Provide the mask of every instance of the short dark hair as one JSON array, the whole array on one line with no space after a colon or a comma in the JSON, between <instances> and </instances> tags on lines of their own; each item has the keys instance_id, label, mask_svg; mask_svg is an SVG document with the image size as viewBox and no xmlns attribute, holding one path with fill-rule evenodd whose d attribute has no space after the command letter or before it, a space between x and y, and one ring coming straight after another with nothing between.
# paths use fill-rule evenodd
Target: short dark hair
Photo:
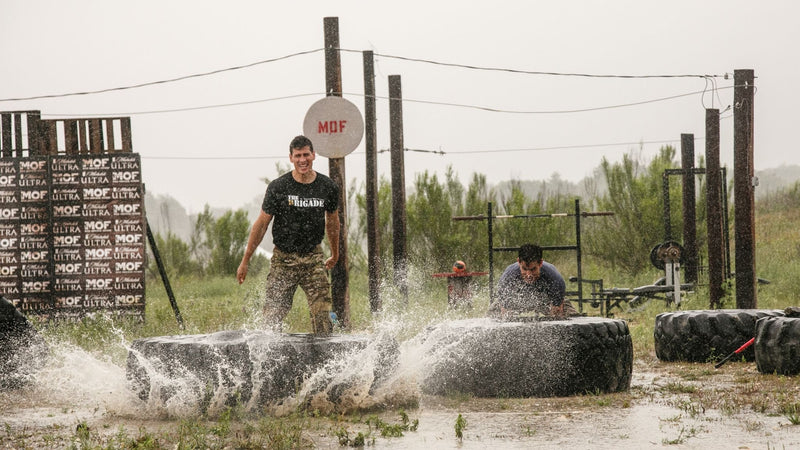
<instances>
[{"instance_id":1,"label":"short dark hair","mask_svg":"<svg viewBox=\"0 0 800 450\"><path fill-rule=\"evenodd\" d=\"M301 149L308 146L313 153L314 151L313 145L310 139L302 135L297 135L299 136L294 137L289 146L290 154L291 155L294 149Z\"/></svg>"},{"instance_id":2,"label":"short dark hair","mask_svg":"<svg viewBox=\"0 0 800 450\"><path fill-rule=\"evenodd\" d=\"M542 260L542 248L538 245L527 243L520 246L518 253L518 258L520 261L528 263L533 262L537 262Z\"/></svg>"}]
</instances>

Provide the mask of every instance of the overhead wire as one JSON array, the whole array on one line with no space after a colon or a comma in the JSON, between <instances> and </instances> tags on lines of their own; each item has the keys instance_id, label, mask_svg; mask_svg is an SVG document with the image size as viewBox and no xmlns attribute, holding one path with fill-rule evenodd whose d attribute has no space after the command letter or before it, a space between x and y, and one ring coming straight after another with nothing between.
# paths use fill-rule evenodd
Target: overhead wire
<instances>
[{"instance_id":1,"label":"overhead wire","mask_svg":"<svg viewBox=\"0 0 800 450\"><path fill-rule=\"evenodd\" d=\"M561 76L572 77L599 78L643 79L656 78L725 78L729 74L658 74L642 75L620 74L600 74L561 72L547 71L536 71L506 68L481 66L457 63L451 63L425 59L378 53L373 53L374 56L436 65L487 71L495 71L531 75ZM339 51L361 53L362 51L340 48Z\"/></svg>"},{"instance_id":2,"label":"overhead wire","mask_svg":"<svg viewBox=\"0 0 800 450\"><path fill-rule=\"evenodd\" d=\"M135 89L144 87L181 81L189 79L202 77L249 68L259 65L265 64L322 51L323 47L311 50L303 51L279 57L262 60L246 64L209 71L176 77L172 78L117 87L86 91L56 94L49 94L25 97L0 99L0 102L33 100L88 95Z\"/></svg>"},{"instance_id":3,"label":"overhead wire","mask_svg":"<svg viewBox=\"0 0 800 450\"><path fill-rule=\"evenodd\" d=\"M622 104L563 110L514 110L475 105L406 98L397 99L387 96L374 96L374 98L382 100L401 100L405 103L414 103L473 109L490 112L498 113L530 115L549 114L567 114L597 111L644 105L705 93L707 89L695 91L663 97ZM138 111L93 113L89 114L79 113L43 113L42 117L72 117L76 116L89 117L130 116L182 112L255 104L311 96L324 96L325 92L312 92L247 101L166 109ZM343 95L359 97L366 97L364 93L344 92ZM736 86L725 86L717 90L734 88Z\"/></svg>"}]
</instances>

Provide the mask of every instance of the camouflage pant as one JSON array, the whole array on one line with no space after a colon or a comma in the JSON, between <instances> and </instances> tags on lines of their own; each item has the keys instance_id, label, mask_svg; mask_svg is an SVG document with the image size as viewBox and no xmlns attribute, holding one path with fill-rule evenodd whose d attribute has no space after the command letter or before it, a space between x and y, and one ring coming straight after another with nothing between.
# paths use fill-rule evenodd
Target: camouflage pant
<instances>
[{"instance_id":1,"label":"camouflage pant","mask_svg":"<svg viewBox=\"0 0 800 450\"><path fill-rule=\"evenodd\" d=\"M330 293L330 285L324 265L324 257L321 246L317 246L311 253L303 254L282 252L275 247L271 262L270 271L267 277L266 286L266 300L263 310L265 320L268 325L276 325L281 323L291 309L294 295L298 286L302 288L306 295L309 307L313 333L330 333L332 329L330 314L332 307L332 301Z\"/></svg>"}]
</instances>

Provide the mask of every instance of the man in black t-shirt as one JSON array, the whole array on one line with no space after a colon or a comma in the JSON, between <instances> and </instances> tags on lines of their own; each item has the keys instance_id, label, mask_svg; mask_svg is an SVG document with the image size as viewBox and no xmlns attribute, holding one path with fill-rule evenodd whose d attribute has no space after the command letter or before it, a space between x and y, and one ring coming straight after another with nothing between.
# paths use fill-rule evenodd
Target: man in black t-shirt
<instances>
[{"instance_id":1,"label":"man in black t-shirt","mask_svg":"<svg viewBox=\"0 0 800 450\"><path fill-rule=\"evenodd\" d=\"M307 295L313 333L330 333L332 328L330 313L332 306L329 283L326 271L332 269L338 259L340 225L338 215L339 188L329 177L312 170L315 153L311 141L304 136L296 136L290 144L290 159L294 167L292 171L283 175L269 183L262 205L262 209L251 230L246 249L237 272L237 279L241 285L245 280L250 259L263 238L273 217L273 238L274 250L266 285L266 300L263 311L265 320L269 326L278 326L289 312L296 289L299 285ZM331 249L331 257L324 259L321 243L326 231Z\"/></svg>"}]
</instances>

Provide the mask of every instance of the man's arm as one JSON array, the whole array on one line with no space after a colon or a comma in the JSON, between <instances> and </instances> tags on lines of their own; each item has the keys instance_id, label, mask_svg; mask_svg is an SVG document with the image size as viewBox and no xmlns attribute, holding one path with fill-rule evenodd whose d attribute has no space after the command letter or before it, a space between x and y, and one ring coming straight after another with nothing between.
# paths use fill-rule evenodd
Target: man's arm
<instances>
[{"instance_id":1,"label":"man's arm","mask_svg":"<svg viewBox=\"0 0 800 450\"><path fill-rule=\"evenodd\" d=\"M340 224L338 210L335 210L331 212L326 211L325 216L325 223L326 231L331 250L331 255L325 262L325 266L328 270L332 269L338 260L339 256L339 242Z\"/></svg>"},{"instance_id":2,"label":"man's arm","mask_svg":"<svg viewBox=\"0 0 800 450\"><path fill-rule=\"evenodd\" d=\"M244 282L248 271L249 262L256 249L263 239L264 236L272 219L272 215L268 214L261 210L259 215L253 225L249 236L247 245L241 262L237 270L237 279L240 285Z\"/></svg>"}]
</instances>

